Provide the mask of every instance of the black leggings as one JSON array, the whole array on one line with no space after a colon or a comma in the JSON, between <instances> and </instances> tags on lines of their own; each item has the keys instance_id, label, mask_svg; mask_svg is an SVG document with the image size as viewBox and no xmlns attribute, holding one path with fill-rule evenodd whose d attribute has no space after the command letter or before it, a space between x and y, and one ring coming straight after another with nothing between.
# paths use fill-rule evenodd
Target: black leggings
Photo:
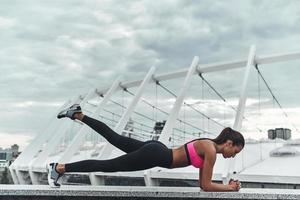
<instances>
[{"instance_id":1,"label":"black leggings","mask_svg":"<svg viewBox=\"0 0 300 200\"><path fill-rule=\"evenodd\" d=\"M145 170L154 167L159 167L170 168L173 160L172 150L168 148L161 142L152 140L144 142L131 138L120 135L115 132L102 122L84 115L82 121L104 137L112 145L127 153L119 157L107 160L85 160L77 162L65 164L65 172L94 172L98 171L105 172L130 171Z\"/></svg>"}]
</instances>

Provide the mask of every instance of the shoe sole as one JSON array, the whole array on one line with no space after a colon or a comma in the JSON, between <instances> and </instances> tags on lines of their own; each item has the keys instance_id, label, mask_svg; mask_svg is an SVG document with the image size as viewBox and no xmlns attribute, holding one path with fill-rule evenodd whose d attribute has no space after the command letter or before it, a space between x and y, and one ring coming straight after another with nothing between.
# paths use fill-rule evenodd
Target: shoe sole
<instances>
[{"instance_id":1,"label":"shoe sole","mask_svg":"<svg viewBox=\"0 0 300 200\"><path fill-rule=\"evenodd\" d=\"M59 119L66 117L66 114L67 110L63 110L59 112L57 116L58 120Z\"/></svg>"},{"instance_id":2,"label":"shoe sole","mask_svg":"<svg viewBox=\"0 0 300 200\"><path fill-rule=\"evenodd\" d=\"M66 117L65 115L57 115L57 118L60 119Z\"/></svg>"},{"instance_id":3,"label":"shoe sole","mask_svg":"<svg viewBox=\"0 0 300 200\"><path fill-rule=\"evenodd\" d=\"M60 112L59 113L57 116L58 119L65 118L63 117L68 117L73 120L75 119L73 117L75 113L79 113L82 112L80 107L79 105L80 110L79 108L79 110L71 110L74 112L71 117L69 116L67 116L67 114L70 108L68 108L64 110L63 110ZM79 107L75 108L77 109Z\"/></svg>"},{"instance_id":4,"label":"shoe sole","mask_svg":"<svg viewBox=\"0 0 300 200\"><path fill-rule=\"evenodd\" d=\"M52 165L51 164L47 164L46 167L48 173L47 180L48 178L48 183L51 188L58 188L61 186L59 185L55 185L54 181L51 177L51 173Z\"/></svg>"}]
</instances>

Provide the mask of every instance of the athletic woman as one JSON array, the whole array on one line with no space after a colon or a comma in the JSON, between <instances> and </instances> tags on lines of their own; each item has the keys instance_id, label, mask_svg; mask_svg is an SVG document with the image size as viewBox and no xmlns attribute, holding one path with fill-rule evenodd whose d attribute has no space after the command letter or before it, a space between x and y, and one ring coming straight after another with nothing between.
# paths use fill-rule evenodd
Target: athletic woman
<instances>
[{"instance_id":1,"label":"athletic woman","mask_svg":"<svg viewBox=\"0 0 300 200\"><path fill-rule=\"evenodd\" d=\"M245 143L242 134L230 128L223 129L219 136L214 139L201 138L193 140L175 149L170 149L162 143L158 141L152 140L144 142L131 138L119 135L111 129L105 124L95 119L88 117L82 113L81 108L77 103L60 112L57 117L62 118L67 117L73 120L77 120L81 121L103 136L108 142L125 152L127 154L108 160L85 160L77 162L63 164L59 163L51 163L47 166L49 171L48 178L49 184L54 187L59 187L58 179L66 172L106 172L129 171L145 170L153 167L174 168L185 167L191 165L199 169L199 186L206 191L238 191L241 185L239 181L230 181L228 185L221 184L212 182L213 168L216 160L217 154L222 154L224 158L228 158L233 157L243 149Z\"/></svg>"}]
</instances>

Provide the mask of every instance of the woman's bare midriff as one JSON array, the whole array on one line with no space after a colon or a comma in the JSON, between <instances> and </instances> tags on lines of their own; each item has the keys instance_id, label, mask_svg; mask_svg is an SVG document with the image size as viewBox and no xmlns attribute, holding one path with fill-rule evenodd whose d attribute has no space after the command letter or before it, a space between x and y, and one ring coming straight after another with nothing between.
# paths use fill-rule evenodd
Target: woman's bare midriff
<instances>
[{"instance_id":1,"label":"woman's bare midriff","mask_svg":"<svg viewBox=\"0 0 300 200\"><path fill-rule=\"evenodd\" d=\"M184 147L183 145L175 149L172 149L173 157L172 168L180 167L184 167L189 165L188 162L186 152Z\"/></svg>"}]
</instances>

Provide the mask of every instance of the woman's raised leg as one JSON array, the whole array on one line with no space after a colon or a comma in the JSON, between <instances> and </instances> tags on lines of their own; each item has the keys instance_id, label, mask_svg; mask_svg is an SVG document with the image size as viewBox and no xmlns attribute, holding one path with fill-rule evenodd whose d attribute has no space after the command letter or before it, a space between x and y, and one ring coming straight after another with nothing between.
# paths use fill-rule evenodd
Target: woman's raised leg
<instances>
[{"instance_id":1,"label":"woman's raised leg","mask_svg":"<svg viewBox=\"0 0 300 200\"><path fill-rule=\"evenodd\" d=\"M93 118L87 116L83 114L81 108L79 104L75 104L65 109L58 113L57 118L61 119L62 118L67 117L73 120L77 119L85 123L86 124L101 135L110 143L121 150L127 153L133 152L134 151L138 149L144 145L144 142L131 138L119 135L119 134L115 132L105 124L104 123Z\"/></svg>"},{"instance_id":2,"label":"woman's raised leg","mask_svg":"<svg viewBox=\"0 0 300 200\"><path fill-rule=\"evenodd\" d=\"M144 142L135 139L120 135L114 131L104 123L100 121L82 114L83 113L79 114L76 114L75 117L76 118L78 117L83 122L94 130L101 135L110 143L121 150L127 153L129 153L135 151L140 148L144 145Z\"/></svg>"}]
</instances>

